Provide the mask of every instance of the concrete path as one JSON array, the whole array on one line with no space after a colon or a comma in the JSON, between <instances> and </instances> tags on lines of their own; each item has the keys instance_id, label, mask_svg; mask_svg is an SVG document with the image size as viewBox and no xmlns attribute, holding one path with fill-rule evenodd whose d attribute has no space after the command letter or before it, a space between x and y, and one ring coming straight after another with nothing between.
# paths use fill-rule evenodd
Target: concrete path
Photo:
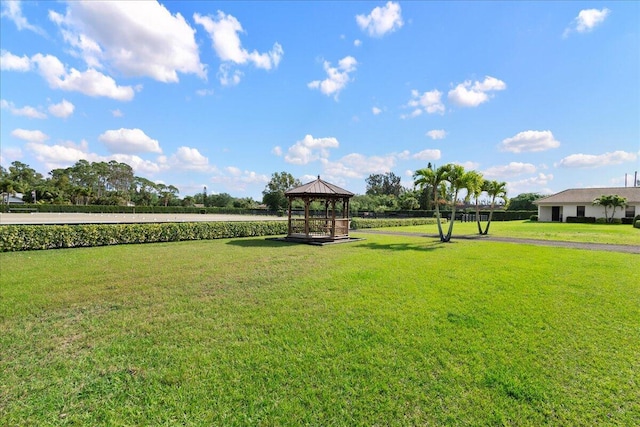
<instances>
[{"instance_id":1,"label":"concrete path","mask_svg":"<svg viewBox=\"0 0 640 427\"><path fill-rule=\"evenodd\" d=\"M485 236L475 235L467 235L457 236L453 235L452 240L472 240L500 242L546 246L570 248L576 249L591 250L607 251L625 253L640 254L640 246L636 245L627 245L562 241L521 238L501 237L489 235ZM408 232L362 229L352 231L355 233L364 233L377 234L398 235L413 236L433 238L438 238L438 235Z\"/></svg>"}]
</instances>

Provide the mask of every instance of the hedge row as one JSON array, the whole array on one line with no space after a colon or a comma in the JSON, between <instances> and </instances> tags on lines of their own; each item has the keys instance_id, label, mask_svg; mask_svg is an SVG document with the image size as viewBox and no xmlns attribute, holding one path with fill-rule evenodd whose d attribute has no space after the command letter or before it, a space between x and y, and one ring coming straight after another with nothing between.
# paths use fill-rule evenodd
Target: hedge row
<instances>
[{"instance_id":1,"label":"hedge row","mask_svg":"<svg viewBox=\"0 0 640 427\"><path fill-rule=\"evenodd\" d=\"M357 229L378 228L387 227L410 226L417 225L436 224L436 218L409 218L387 219L375 219L353 218L351 221L351 229ZM442 221L446 223L446 220Z\"/></svg>"},{"instance_id":2,"label":"hedge row","mask_svg":"<svg viewBox=\"0 0 640 427\"><path fill-rule=\"evenodd\" d=\"M100 246L111 245L164 242L190 240L199 240L287 234L287 223L283 221L258 221L256 222L215 222L123 224L61 225L6 225L0 226L0 252Z\"/></svg>"},{"instance_id":3,"label":"hedge row","mask_svg":"<svg viewBox=\"0 0 640 427\"><path fill-rule=\"evenodd\" d=\"M640 220L636 220L634 224L634 228L636 228L640 229Z\"/></svg>"},{"instance_id":4,"label":"hedge row","mask_svg":"<svg viewBox=\"0 0 640 427\"><path fill-rule=\"evenodd\" d=\"M138 206L134 207L130 206L106 205L67 205L45 204L31 204L9 205L1 204L0 211L7 212L12 210L19 211L30 209L44 213L113 213L134 214L155 213L178 214L228 214L251 215L258 215L275 214L264 209L249 209L226 207L194 207L172 206Z\"/></svg>"},{"instance_id":5,"label":"hedge row","mask_svg":"<svg viewBox=\"0 0 640 427\"><path fill-rule=\"evenodd\" d=\"M569 216L567 217L566 218L566 222L569 223L596 223L596 217L585 217Z\"/></svg>"}]
</instances>

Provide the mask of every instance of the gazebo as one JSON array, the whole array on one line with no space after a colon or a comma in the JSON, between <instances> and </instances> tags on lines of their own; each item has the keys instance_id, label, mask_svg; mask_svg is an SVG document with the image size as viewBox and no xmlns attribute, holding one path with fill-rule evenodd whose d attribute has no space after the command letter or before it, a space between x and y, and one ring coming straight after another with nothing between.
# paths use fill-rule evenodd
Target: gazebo
<instances>
[{"instance_id":1,"label":"gazebo","mask_svg":"<svg viewBox=\"0 0 640 427\"><path fill-rule=\"evenodd\" d=\"M288 202L288 231L287 240L292 240L308 242L330 242L349 239L350 220L349 215L349 200L355 194L323 180L318 175L318 179L285 192ZM301 199L304 203L304 218L292 218L292 202ZM318 201L323 208L315 213L310 209L313 201Z\"/></svg>"}]
</instances>

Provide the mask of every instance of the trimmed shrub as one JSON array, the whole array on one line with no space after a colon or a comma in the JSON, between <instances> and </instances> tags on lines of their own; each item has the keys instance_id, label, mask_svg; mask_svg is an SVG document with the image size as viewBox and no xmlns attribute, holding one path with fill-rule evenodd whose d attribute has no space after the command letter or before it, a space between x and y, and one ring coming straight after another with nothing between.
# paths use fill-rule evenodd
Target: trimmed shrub
<instances>
[{"instance_id":1,"label":"trimmed shrub","mask_svg":"<svg viewBox=\"0 0 640 427\"><path fill-rule=\"evenodd\" d=\"M622 224L622 220L619 218L613 218L611 222L611 224L618 224L616 225Z\"/></svg>"},{"instance_id":2,"label":"trimmed shrub","mask_svg":"<svg viewBox=\"0 0 640 427\"><path fill-rule=\"evenodd\" d=\"M633 225L634 221L634 218L632 217L625 217L621 219L623 225L624 224L628 224Z\"/></svg>"},{"instance_id":3,"label":"trimmed shrub","mask_svg":"<svg viewBox=\"0 0 640 427\"><path fill-rule=\"evenodd\" d=\"M529 219L529 220L533 222L537 222L538 220L538 215L531 215Z\"/></svg>"},{"instance_id":4,"label":"trimmed shrub","mask_svg":"<svg viewBox=\"0 0 640 427\"><path fill-rule=\"evenodd\" d=\"M597 218L596 221L597 224L606 224L607 222L606 218L602 218L601 216L601 218Z\"/></svg>"},{"instance_id":5,"label":"trimmed shrub","mask_svg":"<svg viewBox=\"0 0 640 427\"><path fill-rule=\"evenodd\" d=\"M100 246L122 244L151 243L190 240L204 240L226 238L234 238L286 234L288 225L285 221L258 221L256 222L217 222L171 223L64 225L6 225L0 226L0 252Z\"/></svg>"},{"instance_id":6,"label":"trimmed shrub","mask_svg":"<svg viewBox=\"0 0 640 427\"><path fill-rule=\"evenodd\" d=\"M566 222L569 223L596 223L596 218L594 217L581 217L570 216L566 217Z\"/></svg>"},{"instance_id":7,"label":"trimmed shrub","mask_svg":"<svg viewBox=\"0 0 640 427\"><path fill-rule=\"evenodd\" d=\"M636 228L640 229L640 219L638 220L636 220L634 224L634 228Z\"/></svg>"}]
</instances>

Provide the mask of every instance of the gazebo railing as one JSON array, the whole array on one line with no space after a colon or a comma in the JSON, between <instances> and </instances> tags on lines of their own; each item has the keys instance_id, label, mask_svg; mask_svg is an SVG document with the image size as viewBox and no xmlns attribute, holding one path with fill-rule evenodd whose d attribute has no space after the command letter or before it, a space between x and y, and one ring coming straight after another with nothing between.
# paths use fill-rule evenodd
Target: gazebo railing
<instances>
[{"instance_id":1,"label":"gazebo railing","mask_svg":"<svg viewBox=\"0 0 640 427\"><path fill-rule=\"evenodd\" d=\"M332 223L334 220L331 218L309 218L308 220L303 218L291 218L291 228L290 235L306 235L314 237L332 237ZM336 218L335 221L335 231L333 237L348 236L350 220L349 218ZM308 235L306 227L308 221Z\"/></svg>"}]
</instances>

